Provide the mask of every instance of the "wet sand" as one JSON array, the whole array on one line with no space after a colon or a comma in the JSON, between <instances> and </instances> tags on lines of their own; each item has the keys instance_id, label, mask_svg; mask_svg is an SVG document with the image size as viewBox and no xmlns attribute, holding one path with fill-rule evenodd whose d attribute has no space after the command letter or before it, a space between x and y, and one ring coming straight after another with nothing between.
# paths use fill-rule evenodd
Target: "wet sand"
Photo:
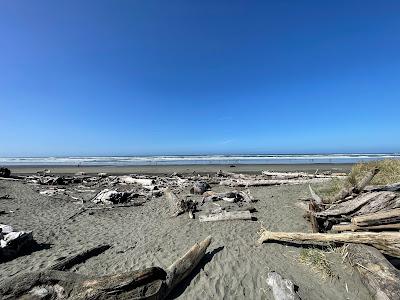
<instances>
[{"instance_id":1,"label":"wet sand","mask_svg":"<svg viewBox=\"0 0 400 300\"><path fill-rule=\"evenodd\" d=\"M1 209L12 213L0 216L0 222L11 225L20 230L33 230L35 238L42 247L31 254L22 256L0 265L0 281L23 272L40 270L52 264L58 258L102 243L111 244L112 248L102 254L74 267L72 271L85 274L94 274L103 275L127 271L155 265L166 267L183 254L195 243L209 235L213 235L213 241L208 250L209 254L203 260L193 275L176 289L170 298L185 299L273 299L272 294L267 288L266 276L269 271L277 271L284 277L293 281L299 288L299 294L304 299L371 299L358 274L335 253L326 254L335 272L335 278L323 280L321 275L299 261L300 247L276 243L256 244L261 225L272 231L295 231L310 232L310 226L303 217L303 212L294 205L299 198L308 196L308 185L264 187L251 187L251 192L258 201L254 205L257 211L254 215L258 221L234 221L201 223L196 219L192 220L185 215L171 217L172 212L163 197L151 199L142 206L118 208L81 214L73 219L66 220L78 210L79 206L69 199L47 197L38 193L35 186L21 182L0 180L0 195L9 194L12 199L0 199ZM182 168L162 168L162 172L171 173ZM214 191L224 191L230 188L219 186L212 186ZM221 167L208 166L202 171L210 172ZM255 171L247 166L240 166L250 171ZM110 168L100 170L112 173ZM101 169L89 169L95 173ZM145 170L156 171L154 167Z\"/></svg>"}]
</instances>

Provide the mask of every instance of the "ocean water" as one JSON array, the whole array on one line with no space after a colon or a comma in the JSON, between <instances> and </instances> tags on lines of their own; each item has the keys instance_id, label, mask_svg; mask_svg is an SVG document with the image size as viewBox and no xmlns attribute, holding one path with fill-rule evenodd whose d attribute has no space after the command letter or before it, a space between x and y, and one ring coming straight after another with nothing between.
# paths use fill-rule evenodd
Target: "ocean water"
<instances>
[{"instance_id":1,"label":"ocean water","mask_svg":"<svg viewBox=\"0 0 400 300\"><path fill-rule=\"evenodd\" d=\"M0 165L8 166L13 165L27 166L32 165L54 165L75 166L79 165L84 166L100 166L104 165L113 166L155 165L180 165L203 164L305 164L328 163L352 163L363 162L386 159L400 159L400 154L395 153L391 154L293 154L289 155L285 154L251 155L179 155L157 156L90 156L84 157L76 156L54 157L0 157Z\"/></svg>"}]
</instances>

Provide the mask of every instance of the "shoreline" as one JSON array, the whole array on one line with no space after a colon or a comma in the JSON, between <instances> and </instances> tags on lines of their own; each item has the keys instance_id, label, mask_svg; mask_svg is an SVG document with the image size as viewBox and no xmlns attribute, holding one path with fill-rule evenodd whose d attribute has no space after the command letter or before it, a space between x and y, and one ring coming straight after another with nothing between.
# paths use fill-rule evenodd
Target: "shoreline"
<instances>
[{"instance_id":1,"label":"shoreline","mask_svg":"<svg viewBox=\"0 0 400 300\"><path fill-rule=\"evenodd\" d=\"M33 174L48 168L52 174L74 174L78 172L83 172L87 174L96 174L102 172L110 174L120 174L137 173L149 175L167 174L175 172L185 174L196 172L200 174L209 173L214 173L220 170L231 172L246 173L250 174L259 173L264 170L277 171L292 171L315 172L318 170L320 172L328 171L341 172L349 172L354 164L352 163L318 163L314 164L234 164L230 165L224 164L203 164L181 165L150 165L120 166L102 165L90 166L86 165L82 166L60 165L10 165L6 167L11 170L12 174Z\"/></svg>"}]
</instances>

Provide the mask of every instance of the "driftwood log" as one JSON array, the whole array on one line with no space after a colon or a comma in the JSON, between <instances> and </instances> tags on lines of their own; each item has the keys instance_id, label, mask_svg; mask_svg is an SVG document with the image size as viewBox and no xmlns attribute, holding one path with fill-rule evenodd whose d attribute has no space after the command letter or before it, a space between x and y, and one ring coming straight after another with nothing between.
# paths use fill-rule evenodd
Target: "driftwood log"
<instances>
[{"instance_id":1,"label":"driftwood log","mask_svg":"<svg viewBox=\"0 0 400 300\"><path fill-rule=\"evenodd\" d=\"M270 272L269 271L268 276L266 281L269 287L271 288L273 296L275 300L300 300L300 298L295 291L295 285L290 280L282 278L282 276L278 273L274 272Z\"/></svg>"},{"instance_id":2,"label":"driftwood log","mask_svg":"<svg viewBox=\"0 0 400 300\"><path fill-rule=\"evenodd\" d=\"M359 226L352 224L341 224L333 225L331 229L333 231L341 232L342 231L374 231L395 230L400 230L400 223L396 223L394 224L388 224L369 226Z\"/></svg>"},{"instance_id":3,"label":"driftwood log","mask_svg":"<svg viewBox=\"0 0 400 300\"><path fill-rule=\"evenodd\" d=\"M270 186L287 184L291 184L296 185L294 184L316 183L320 183L331 179L323 178L312 178L310 179L255 179L230 179L222 180L220 181L220 185L228 186L233 187L239 187L260 186Z\"/></svg>"},{"instance_id":4,"label":"driftwood log","mask_svg":"<svg viewBox=\"0 0 400 300\"><path fill-rule=\"evenodd\" d=\"M329 234L330 233L312 233L290 232L273 232L265 230L262 233L258 241L260 243L268 241L278 241L298 243L300 242L313 243L357 243L371 245L380 250L384 253L396 257L400 257L400 232L349 232Z\"/></svg>"},{"instance_id":5,"label":"driftwood log","mask_svg":"<svg viewBox=\"0 0 400 300\"><path fill-rule=\"evenodd\" d=\"M175 286L192 272L204 255L207 248L211 242L211 237L208 237L200 243L196 243L186 254L175 262L166 270L156 267L114 275L108 275L99 277L89 276L69 272L50 269L41 272L37 272L18 275L8 280L0 283L0 294L3 299L71 299L75 300L100 299L165 299ZM71 266L71 260L67 260L69 266Z\"/></svg>"},{"instance_id":6,"label":"driftwood log","mask_svg":"<svg viewBox=\"0 0 400 300\"><path fill-rule=\"evenodd\" d=\"M374 192L362 194L353 199L343 202L336 204L334 204L327 209L323 211L316 213L316 216L320 218L332 217L343 216L348 216L348 220L351 215L358 214L362 214L369 211L375 211L383 209L391 205L392 204L392 200L396 198L396 194L389 192Z\"/></svg>"},{"instance_id":7,"label":"driftwood log","mask_svg":"<svg viewBox=\"0 0 400 300\"><path fill-rule=\"evenodd\" d=\"M354 225L361 226L370 226L377 225L390 224L400 222L400 208L396 208L398 209L395 209L384 211L368 214L352 217L351 221Z\"/></svg>"},{"instance_id":8,"label":"driftwood log","mask_svg":"<svg viewBox=\"0 0 400 300\"><path fill-rule=\"evenodd\" d=\"M267 178L280 179L288 179L309 178L340 178L345 176L347 175L342 173L328 174L311 174L303 172L278 172L266 171L262 171L262 175L266 176Z\"/></svg>"},{"instance_id":9,"label":"driftwood log","mask_svg":"<svg viewBox=\"0 0 400 300\"><path fill-rule=\"evenodd\" d=\"M363 282L376 300L385 300L400 299L400 272L376 249L369 246L357 244L349 244L347 248L348 254L347 258L356 270L358 270Z\"/></svg>"},{"instance_id":10,"label":"driftwood log","mask_svg":"<svg viewBox=\"0 0 400 300\"><path fill-rule=\"evenodd\" d=\"M363 190L368 191L391 191L393 192L400 191L400 182L395 183L386 185L372 186L368 186Z\"/></svg>"},{"instance_id":11,"label":"driftwood log","mask_svg":"<svg viewBox=\"0 0 400 300\"><path fill-rule=\"evenodd\" d=\"M246 211L230 211L232 212L226 211L222 211L218 213L213 213L205 215L200 215L199 217L199 221L202 222L222 221L233 220L251 220L252 218L251 214L249 210L244 210Z\"/></svg>"}]
</instances>

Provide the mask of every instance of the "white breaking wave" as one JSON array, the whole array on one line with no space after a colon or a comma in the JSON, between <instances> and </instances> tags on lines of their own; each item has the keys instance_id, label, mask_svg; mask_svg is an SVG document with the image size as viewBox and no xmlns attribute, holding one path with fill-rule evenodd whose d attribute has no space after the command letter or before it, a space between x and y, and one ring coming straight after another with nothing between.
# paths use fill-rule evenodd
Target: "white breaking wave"
<instances>
[{"instance_id":1,"label":"white breaking wave","mask_svg":"<svg viewBox=\"0 0 400 300\"><path fill-rule=\"evenodd\" d=\"M99 156L81 157L77 156L69 157L0 157L0 165L18 165L22 166L37 165L57 165L74 166L79 165L83 166L100 165L120 166L139 165L179 165L202 164L305 164L328 163L353 163L367 161L387 159L400 159L400 154L317 154L269 155L177 155L155 156Z\"/></svg>"}]
</instances>

